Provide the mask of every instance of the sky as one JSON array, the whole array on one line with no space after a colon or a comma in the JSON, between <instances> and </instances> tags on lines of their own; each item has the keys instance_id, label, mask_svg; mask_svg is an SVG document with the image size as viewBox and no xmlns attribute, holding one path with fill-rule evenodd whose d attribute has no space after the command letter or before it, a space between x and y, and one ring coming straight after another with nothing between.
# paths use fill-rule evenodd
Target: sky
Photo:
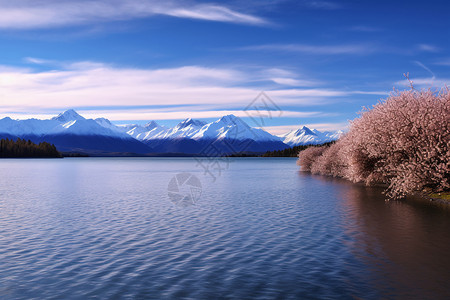
<instances>
[{"instance_id":1,"label":"sky","mask_svg":"<svg viewBox=\"0 0 450 300\"><path fill-rule=\"evenodd\" d=\"M331 1L276 0L222 1L174 0L163 1L145 0L0 0L0 118L49 118L67 109L74 109L87 118L105 117L117 124L142 123L154 120L161 124L171 126L188 117L211 122L227 114L235 114L256 127L262 127L274 134L280 134L304 125L321 130L345 129L364 107L370 107L395 90L406 90L410 85L403 74L408 74L415 88L440 88L450 84L450 1L363 1L353 0ZM269 110L262 124L254 118L259 111L254 108L261 100L261 91Z\"/></svg>"}]
</instances>

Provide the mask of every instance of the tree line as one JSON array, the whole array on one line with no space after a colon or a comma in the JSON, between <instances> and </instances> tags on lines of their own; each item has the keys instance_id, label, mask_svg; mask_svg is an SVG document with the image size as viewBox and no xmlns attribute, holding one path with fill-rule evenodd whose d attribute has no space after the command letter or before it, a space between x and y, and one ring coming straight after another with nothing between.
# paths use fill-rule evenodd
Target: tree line
<instances>
[{"instance_id":1,"label":"tree line","mask_svg":"<svg viewBox=\"0 0 450 300\"><path fill-rule=\"evenodd\" d=\"M38 144L36 144L28 140L21 139L19 138L15 141L12 139L5 138L0 140L0 158L59 158L63 156L57 151L55 146L46 142L42 142Z\"/></svg>"},{"instance_id":2,"label":"tree line","mask_svg":"<svg viewBox=\"0 0 450 300\"><path fill-rule=\"evenodd\" d=\"M264 157L297 157L300 151L302 151L310 147L315 146L320 146L318 145L314 145L308 144L310 145L305 145L293 146L293 147L282 150L268 151L260 156ZM322 146L329 146L335 142L333 141L334 142L329 142L321 144L319 145Z\"/></svg>"}]
</instances>

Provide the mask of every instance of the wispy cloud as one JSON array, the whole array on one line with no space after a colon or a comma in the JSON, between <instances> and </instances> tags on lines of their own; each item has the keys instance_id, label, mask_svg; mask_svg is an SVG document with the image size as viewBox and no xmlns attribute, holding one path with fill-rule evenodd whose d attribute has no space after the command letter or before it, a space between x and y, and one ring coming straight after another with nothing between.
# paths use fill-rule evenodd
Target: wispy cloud
<instances>
[{"instance_id":1,"label":"wispy cloud","mask_svg":"<svg viewBox=\"0 0 450 300\"><path fill-rule=\"evenodd\" d=\"M450 58L444 58L442 59L441 59L435 62L434 65L449 66L450 66Z\"/></svg>"},{"instance_id":2,"label":"wispy cloud","mask_svg":"<svg viewBox=\"0 0 450 300\"><path fill-rule=\"evenodd\" d=\"M421 77L417 77L419 78L410 78L415 88L441 88L445 86L450 86L450 78L441 78L431 77L427 78ZM394 86L397 86L410 87L410 83L409 81L405 79L406 80L397 81Z\"/></svg>"},{"instance_id":3,"label":"wispy cloud","mask_svg":"<svg viewBox=\"0 0 450 300\"><path fill-rule=\"evenodd\" d=\"M425 52L429 52L434 53L439 52L441 49L438 47L434 45L428 44L420 44L415 47L420 51Z\"/></svg>"},{"instance_id":4,"label":"wispy cloud","mask_svg":"<svg viewBox=\"0 0 450 300\"><path fill-rule=\"evenodd\" d=\"M269 44L246 46L238 48L235 50L248 51L262 51L294 53L313 55L368 55L382 53L389 53L399 55L417 55L425 52L432 53L436 53L441 51L441 48L434 45L426 44L413 45L400 47L398 46L390 46L373 43L351 43L347 44L322 45L302 44Z\"/></svg>"},{"instance_id":5,"label":"wispy cloud","mask_svg":"<svg viewBox=\"0 0 450 300\"><path fill-rule=\"evenodd\" d=\"M432 75L432 76L433 81L436 77L433 71L429 68L419 61L415 61L416 64L428 72Z\"/></svg>"},{"instance_id":6,"label":"wispy cloud","mask_svg":"<svg viewBox=\"0 0 450 300\"><path fill-rule=\"evenodd\" d=\"M362 44L354 44L332 45L318 45L296 44L269 44L265 45L248 46L240 48L240 50L268 51L274 51L293 52L310 54L315 55L329 55L356 54L363 55L373 53L379 50L374 46Z\"/></svg>"},{"instance_id":7,"label":"wispy cloud","mask_svg":"<svg viewBox=\"0 0 450 300\"><path fill-rule=\"evenodd\" d=\"M258 115L259 111L227 110L215 110L195 111L189 110L165 111L165 109L140 109L128 108L130 109L116 110L100 109L95 111L89 110L77 109L77 112L87 118L92 118L105 117L112 121L118 122L126 120L140 121L157 120L180 120L184 119L188 116L195 119L204 119L219 118L225 115L233 114L242 118L247 118L249 114ZM55 113L47 113L33 114L23 111L24 112L17 111L19 112L8 113L8 116L14 119L26 119L31 118L48 119L55 116ZM283 116L293 118L313 118L326 117L328 114L320 112L309 112L283 111ZM0 113L2 113L2 108L0 108Z\"/></svg>"},{"instance_id":8,"label":"wispy cloud","mask_svg":"<svg viewBox=\"0 0 450 300\"><path fill-rule=\"evenodd\" d=\"M265 70L262 74L263 78L268 79L278 84L282 85L300 87L308 87L315 86L321 84L319 81L311 79L299 78L298 74L294 72L284 69L274 68Z\"/></svg>"},{"instance_id":9,"label":"wispy cloud","mask_svg":"<svg viewBox=\"0 0 450 300\"><path fill-rule=\"evenodd\" d=\"M301 1L301 4L307 7L314 9L319 9L332 10L339 9L342 7L341 4L337 3L338 2L326 1L316 0L314 1L308 0L306 1Z\"/></svg>"},{"instance_id":10,"label":"wispy cloud","mask_svg":"<svg viewBox=\"0 0 450 300\"><path fill-rule=\"evenodd\" d=\"M246 107L263 89L280 106L298 107L307 106L315 107L329 103L334 103L343 97L366 92L356 91L342 91L325 88L303 88L280 85L262 86L254 81L255 74L267 74L267 80L273 80L273 74L295 76L293 72L281 69L255 70L247 71L242 68L210 68L199 66L185 66L176 68L156 69L144 69L121 67L95 62L77 62L75 63L61 63L57 65L52 64L52 69L48 70L25 68L0 67L0 113L5 114L18 111L39 113L64 109L68 107L79 108L110 108L121 107L125 104L137 113L140 107L161 106L174 107L180 109L188 104L194 108L189 111L221 111L233 108L240 109ZM160 118L165 113L175 111L167 109L153 112L161 113ZM38 59L28 59L33 62L42 62Z\"/></svg>"},{"instance_id":11,"label":"wispy cloud","mask_svg":"<svg viewBox=\"0 0 450 300\"><path fill-rule=\"evenodd\" d=\"M147 0L104 0L82 1L73 0L63 1L50 0L44 1L20 0L10 1L0 0L0 29L30 29L92 24L110 21L117 21L151 17L151 16L162 15L181 18L195 19L222 22L237 23L252 25L267 25L271 23L261 17L234 10L225 6L211 3L198 3L191 1L185 1L175 0L169 1Z\"/></svg>"},{"instance_id":12,"label":"wispy cloud","mask_svg":"<svg viewBox=\"0 0 450 300\"><path fill-rule=\"evenodd\" d=\"M26 63L39 65L43 65L56 64L56 65L60 64L59 62L45 59L30 57L26 57L22 60Z\"/></svg>"},{"instance_id":13,"label":"wispy cloud","mask_svg":"<svg viewBox=\"0 0 450 300\"><path fill-rule=\"evenodd\" d=\"M414 63L429 73L430 73L431 77L416 77L418 78L410 77L410 78L415 88L441 88L445 86L449 86L450 84L450 78L441 78L437 77L433 71L428 67L424 64L419 61L414 61ZM399 86L410 87L410 84L411 85L409 81L405 79L406 80L397 81L394 85Z\"/></svg>"},{"instance_id":14,"label":"wispy cloud","mask_svg":"<svg viewBox=\"0 0 450 300\"><path fill-rule=\"evenodd\" d=\"M362 25L357 25L355 26L349 27L348 30L358 32L370 33L371 32L377 32L382 31L382 29L378 27Z\"/></svg>"}]
</instances>

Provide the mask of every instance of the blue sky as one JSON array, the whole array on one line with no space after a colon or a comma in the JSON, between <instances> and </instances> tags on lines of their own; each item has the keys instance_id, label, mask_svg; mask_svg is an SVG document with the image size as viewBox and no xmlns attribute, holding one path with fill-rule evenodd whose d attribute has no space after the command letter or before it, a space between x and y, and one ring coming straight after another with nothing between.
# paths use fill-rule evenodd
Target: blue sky
<instances>
[{"instance_id":1,"label":"blue sky","mask_svg":"<svg viewBox=\"0 0 450 300\"><path fill-rule=\"evenodd\" d=\"M187 116L210 121L230 112L246 118L244 110L262 90L283 110L281 116L266 120L265 126L271 133L281 133L305 124L318 129L342 129L365 106L370 106L388 95L395 86L399 91L409 87L402 74L408 72L417 88L433 87L438 88L450 83L450 22L448 15L450 4L446 1L304 1L275 0L212 2L208 1L96 0L39 1L33 0L0 1L0 117L27 118L31 116L46 118L71 107L88 117L104 116L117 123L156 121L172 126Z\"/></svg>"}]
</instances>

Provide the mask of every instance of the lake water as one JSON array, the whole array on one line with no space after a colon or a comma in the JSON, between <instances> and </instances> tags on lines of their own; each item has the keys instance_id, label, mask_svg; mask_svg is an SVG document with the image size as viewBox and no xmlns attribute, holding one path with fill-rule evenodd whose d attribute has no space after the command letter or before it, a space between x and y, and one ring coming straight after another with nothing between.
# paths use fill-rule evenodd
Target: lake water
<instances>
[{"instance_id":1,"label":"lake water","mask_svg":"<svg viewBox=\"0 0 450 300\"><path fill-rule=\"evenodd\" d=\"M194 299L286 299L346 298L441 299L450 298L450 211L432 206L391 201L386 203L380 190L333 179L301 173L292 158L239 158L230 163L227 170L215 171L215 180L192 158L68 158L57 160L0 160L0 299L78 299L101 298ZM190 173L196 181L191 190L184 185L180 192L189 194L194 205L181 201L168 192L180 173ZM221 161L221 168L229 162Z\"/></svg>"}]
</instances>

